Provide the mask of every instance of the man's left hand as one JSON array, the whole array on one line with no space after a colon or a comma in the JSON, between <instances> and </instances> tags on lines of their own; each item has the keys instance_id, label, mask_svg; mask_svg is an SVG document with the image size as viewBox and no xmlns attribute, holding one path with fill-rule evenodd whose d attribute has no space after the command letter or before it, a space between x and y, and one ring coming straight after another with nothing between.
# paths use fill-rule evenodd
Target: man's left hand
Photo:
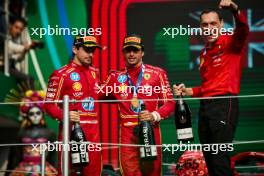
<instances>
[{"instance_id":1,"label":"man's left hand","mask_svg":"<svg viewBox=\"0 0 264 176\"><path fill-rule=\"evenodd\" d=\"M236 4L231 0L221 0L219 4L219 8L222 9L228 8L229 9L233 11L237 11L238 9L238 5Z\"/></svg>"},{"instance_id":2,"label":"man's left hand","mask_svg":"<svg viewBox=\"0 0 264 176\"><path fill-rule=\"evenodd\" d=\"M139 116L140 121L149 121L154 122L154 118L153 114L146 110L146 111L141 112Z\"/></svg>"}]
</instances>

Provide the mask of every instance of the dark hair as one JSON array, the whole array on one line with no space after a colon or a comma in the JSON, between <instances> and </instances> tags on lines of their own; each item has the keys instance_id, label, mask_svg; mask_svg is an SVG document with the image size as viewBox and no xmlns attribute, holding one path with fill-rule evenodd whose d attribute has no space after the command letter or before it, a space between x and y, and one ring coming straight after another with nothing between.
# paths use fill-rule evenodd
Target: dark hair
<instances>
[{"instance_id":1,"label":"dark hair","mask_svg":"<svg viewBox=\"0 0 264 176\"><path fill-rule=\"evenodd\" d=\"M212 8L208 8L210 9L206 9L201 12L200 17L200 22L201 20L202 15L207 14L212 12L217 14L220 21L223 20L222 14L220 10L218 9Z\"/></svg>"},{"instance_id":2,"label":"dark hair","mask_svg":"<svg viewBox=\"0 0 264 176\"><path fill-rule=\"evenodd\" d=\"M18 21L19 22L23 23L25 27L26 25L27 27L27 22L24 18L20 17L13 17L11 18L10 19L10 24L13 24Z\"/></svg>"}]
</instances>

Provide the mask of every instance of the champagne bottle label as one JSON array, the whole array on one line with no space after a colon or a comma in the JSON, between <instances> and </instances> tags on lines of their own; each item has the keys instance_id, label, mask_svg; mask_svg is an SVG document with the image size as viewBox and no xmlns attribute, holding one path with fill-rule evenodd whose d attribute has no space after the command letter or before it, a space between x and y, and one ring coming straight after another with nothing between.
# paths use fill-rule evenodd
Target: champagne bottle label
<instances>
[{"instance_id":1,"label":"champagne bottle label","mask_svg":"<svg viewBox=\"0 0 264 176\"><path fill-rule=\"evenodd\" d=\"M191 119L191 114L190 110L188 106L184 101L182 96L177 96L178 100L179 99L176 103L175 108L175 122L177 131L177 139L181 141L192 141L194 136L193 135Z\"/></svg>"},{"instance_id":2,"label":"champagne bottle label","mask_svg":"<svg viewBox=\"0 0 264 176\"><path fill-rule=\"evenodd\" d=\"M158 155L157 152L157 147L155 146L151 146L151 155L153 156L157 156Z\"/></svg>"},{"instance_id":3,"label":"champagne bottle label","mask_svg":"<svg viewBox=\"0 0 264 176\"><path fill-rule=\"evenodd\" d=\"M184 128L182 129L177 129L177 137L179 140L184 139L194 138L193 137L193 135L192 128Z\"/></svg>"},{"instance_id":4,"label":"champagne bottle label","mask_svg":"<svg viewBox=\"0 0 264 176\"><path fill-rule=\"evenodd\" d=\"M157 156L157 150L156 146L143 146L145 147L140 147L140 157L143 158L148 157L152 157Z\"/></svg>"},{"instance_id":5,"label":"champagne bottle label","mask_svg":"<svg viewBox=\"0 0 264 176\"><path fill-rule=\"evenodd\" d=\"M155 141L153 128L149 121L141 121L139 125L139 143L144 146L140 146L139 148L140 154L140 158L144 160L155 160L157 157L157 148L155 145ZM141 104L141 111L143 111L146 109L145 104Z\"/></svg>"},{"instance_id":6,"label":"champagne bottle label","mask_svg":"<svg viewBox=\"0 0 264 176\"><path fill-rule=\"evenodd\" d=\"M71 158L72 156L72 162L73 164L84 163L88 163L89 161L88 153L89 152L85 151L85 144L82 148L82 145L78 145L78 151L72 151ZM74 142L76 141L71 141Z\"/></svg>"},{"instance_id":7,"label":"champagne bottle label","mask_svg":"<svg viewBox=\"0 0 264 176\"><path fill-rule=\"evenodd\" d=\"M79 153L72 153L71 155L72 159L72 163L75 164L80 163L81 162L80 155Z\"/></svg>"},{"instance_id":8,"label":"champagne bottle label","mask_svg":"<svg viewBox=\"0 0 264 176\"><path fill-rule=\"evenodd\" d=\"M142 144L144 144L144 146L141 146L140 149L140 157L142 158L155 157L157 156L157 147L152 145L155 145L154 136L151 136L152 131L153 132L150 125L148 123L150 122L140 122L144 124L143 126L142 124L142 135L143 139Z\"/></svg>"},{"instance_id":9,"label":"champagne bottle label","mask_svg":"<svg viewBox=\"0 0 264 176\"><path fill-rule=\"evenodd\" d=\"M85 136L83 131L78 123L75 123L74 126L73 131L72 129L71 140L73 145L72 146L72 150L71 154L72 160L72 164L76 166L83 166L87 164L88 164L89 160L88 151L87 153L86 145L80 144L80 142L82 142L86 141Z\"/></svg>"},{"instance_id":10,"label":"champagne bottle label","mask_svg":"<svg viewBox=\"0 0 264 176\"><path fill-rule=\"evenodd\" d=\"M81 158L82 162L85 162L83 163L88 162L89 162L89 160L88 153L86 151L85 153L81 153Z\"/></svg>"}]
</instances>

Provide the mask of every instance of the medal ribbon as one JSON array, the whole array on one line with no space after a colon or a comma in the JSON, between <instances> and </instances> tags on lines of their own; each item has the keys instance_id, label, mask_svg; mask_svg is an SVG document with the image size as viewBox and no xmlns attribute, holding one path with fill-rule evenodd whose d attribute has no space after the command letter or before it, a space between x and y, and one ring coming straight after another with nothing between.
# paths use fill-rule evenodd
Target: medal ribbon
<instances>
[{"instance_id":1,"label":"medal ribbon","mask_svg":"<svg viewBox=\"0 0 264 176\"><path fill-rule=\"evenodd\" d=\"M144 73L145 67L142 63L142 65L141 70L137 80L136 86L133 85L130 75L129 75L127 71L126 73L128 80L129 85L134 87L136 89L133 89L133 96L136 97L137 97L137 94L138 88L140 85L142 81Z\"/></svg>"}]
</instances>

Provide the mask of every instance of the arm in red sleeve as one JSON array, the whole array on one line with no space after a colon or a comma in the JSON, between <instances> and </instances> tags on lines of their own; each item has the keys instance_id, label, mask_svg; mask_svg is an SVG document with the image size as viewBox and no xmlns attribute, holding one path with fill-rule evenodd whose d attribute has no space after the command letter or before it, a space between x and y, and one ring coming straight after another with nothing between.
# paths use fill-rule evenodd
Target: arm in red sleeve
<instances>
[{"instance_id":1,"label":"arm in red sleeve","mask_svg":"<svg viewBox=\"0 0 264 176\"><path fill-rule=\"evenodd\" d=\"M201 87L199 86L197 87L193 87L192 89L193 93L192 97L200 97L201 95Z\"/></svg>"},{"instance_id":2,"label":"arm in red sleeve","mask_svg":"<svg viewBox=\"0 0 264 176\"><path fill-rule=\"evenodd\" d=\"M50 78L48 84L47 92L45 100L48 101L52 101L59 100L64 79L64 78L65 77L61 76L55 72L50 76ZM63 116L63 112L62 110L57 103L45 103L44 108L47 113L54 119L61 121L62 121Z\"/></svg>"},{"instance_id":3,"label":"arm in red sleeve","mask_svg":"<svg viewBox=\"0 0 264 176\"><path fill-rule=\"evenodd\" d=\"M162 71L159 75L159 85L161 89L161 91L158 98L163 99L163 100L161 105L157 111L152 112L154 116L156 121L158 121L162 119L168 118L174 111L175 107L175 102L173 99L173 95L170 86L167 76L166 72L162 70Z\"/></svg>"},{"instance_id":4,"label":"arm in red sleeve","mask_svg":"<svg viewBox=\"0 0 264 176\"><path fill-rule=\"evenodd\" d=\"M238 11L239 12L234 12L234 17L236 22L236 26L234 32L234 34L232 36L230 45L231 49L237 52L240 52L243 48L247 39L249 32L249 28L246 17L245 16L242 12Z\"/></svg>"}]
</instances>

